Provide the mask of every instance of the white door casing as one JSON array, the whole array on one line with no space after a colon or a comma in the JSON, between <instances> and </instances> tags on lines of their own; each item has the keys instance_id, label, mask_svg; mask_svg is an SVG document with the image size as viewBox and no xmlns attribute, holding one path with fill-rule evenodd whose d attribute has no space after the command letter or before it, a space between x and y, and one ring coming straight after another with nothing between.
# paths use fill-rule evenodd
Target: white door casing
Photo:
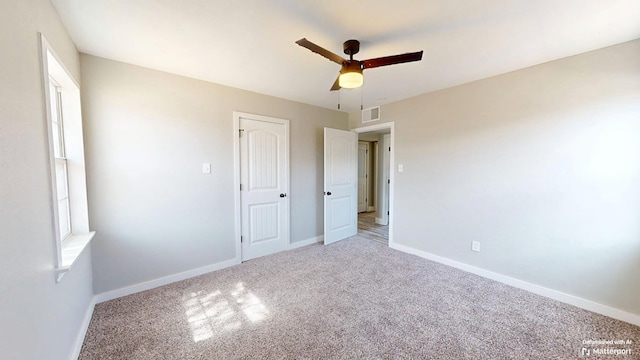
<instances>
[{"instance_id":1,"label":"white door casing","mask_svg":"<svg viewBox=\"0 0 640 360\"><path fill-rule=\"evenodd\" d=\"M368 199L367 199L369 192L368 186L369 160L369 143L360 141L358 143L358 183L357 185L358 189L357 193L358 197L358 202L357 208L358 213L367 211L368 205Z\"/></svg>"},{"instance_id":2,"label":"white door casing","mask_svg":"<svg viewBox=\"0 0 640 360\"><path fill-rule=\"evenodd\" d=\"M372 142L372 149L371 153L374 155L370 156L373 158L371 163L373 164L372 169L368 172L370 173L369 184L373 198L371 204L368 209L368 211L377 211L378 207L379 207L378 200L379 195L377 190L380 185L378 185L382 182L380 179L380 169L379 171L380 164L379 160L380 152L380 141Z\"/></svg>"},{"instance_id":3,"label":"white door casing","mask_svg":"<svg viewBox=\"0 0 640 360\"><path fill-rule=\"evenodd\" d=\"M385 156L385 152L388 156L388 162L389 166L387 171L384 172L388 174L390 184L387 188L388 194L386 197L387 202L386 207L389 211L388 220L387 220L389 228L389 247L396 248L394 234L394 210L395 170L395 122L391 121L374 125L359 127L352 130L358 134L370 132L377 132L388 129L388 136L383 137L383 140L388 139L388 145L387 149L391 148L389 152L381 150L380 156ZM376 223L381 223L382 219L376 217Z\"/></svg>"},{"instance_id":4,"label":"white door casing","mask_svg":"<svg viewBox=\"0 0 640 360\"><path fill-rule=\"evenodd\" d=\"M380 201L381 206L382 210L379 224L384 225L388 225L389 213L390 170L390 135L386 133L383 137L383 163L382 170L383 178L381 179L382 183L382 195Z\"/></svg>"},{"instance_id":5,"label":"white door casing","mask_svg":"<svg viewBox=\"0 0 640 360\"><path fill-rule=\"evenodd\" d=\"M353 132L328 128L324 127L324 134L324 241L325 245L344 239L357 233L357 150L358 145L357 134Z\"/></svg>"},{"instance_id":6,"label":"white door casing","mask_svg":"<svg viewBox=\"0 0 640 360\"><path fill-rule=\"evenodd\" d=\"M241 257L243 261L285 250L289 243L289 200L288 191L289 167L288 150L289 142L288 121L247 114L242 114L239 119L240 186L241 230Z\"/></svg>"}]
</instances>

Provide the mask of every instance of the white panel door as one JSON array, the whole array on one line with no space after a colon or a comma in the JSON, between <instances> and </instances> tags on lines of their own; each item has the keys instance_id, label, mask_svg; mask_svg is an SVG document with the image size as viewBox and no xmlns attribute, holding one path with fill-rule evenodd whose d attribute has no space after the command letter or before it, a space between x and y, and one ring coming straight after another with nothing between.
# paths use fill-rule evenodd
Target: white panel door
<instances>
[{"instance_id":1,"label":"white panel door","mask_svg":"<svg viewBox=\"0 0 640 360\"><path fill-rule=\"evenodd\" d=\"M357 135L357 133L329 128L324 128L324 243L329 244L357 234Z\"/></svg>"},{"instance_id":2,"label":"white panel door","mask_svg":"<svg viewBox=\"0 0 640 360\"><path fill-rule=\"evenodd\" d=\"M369 158L368 157L369 147L369 143L365 142L358 142L358 180L357 191L358 203L357 205L358 213L366 211L368 206L368 188L367 183Z\"/></svg>"},{"instance_id":3,"label":"white panel door","mask_svg":"<svg viewBox=\"0 0 640 360\"><path fill-rule=\"evenodd\" d=\"M240 193L241 211L242 261L247 260L285 250L289 241L288 180L288 124L261 121L247 118L240 118L240 167L241 189Z\"/></svg>"}]
</instances>

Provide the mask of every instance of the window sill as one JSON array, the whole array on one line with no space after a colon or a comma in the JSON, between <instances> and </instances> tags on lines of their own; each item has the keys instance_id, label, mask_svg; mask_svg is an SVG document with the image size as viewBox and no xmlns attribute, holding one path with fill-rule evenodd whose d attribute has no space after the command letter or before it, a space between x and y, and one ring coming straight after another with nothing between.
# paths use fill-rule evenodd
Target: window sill
<instances>
[{"instance_id":1,"label":"window sill","mask_svg":"<svg viewBox=\"0 0 640 360\"><path fill-rule=\"evenodd\" d=\"M68 272L95 235L95 231L82 234L73 234L62 242L61 257L62 260L56 270L56 282L60 282L63 276Z\"/></svg>"}]
</instances>

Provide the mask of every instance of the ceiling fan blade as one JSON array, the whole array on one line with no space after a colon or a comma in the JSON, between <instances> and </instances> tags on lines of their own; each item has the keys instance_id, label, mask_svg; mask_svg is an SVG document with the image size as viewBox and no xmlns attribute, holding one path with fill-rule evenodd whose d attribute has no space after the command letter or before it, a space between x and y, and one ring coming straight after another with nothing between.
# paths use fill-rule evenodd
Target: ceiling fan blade
<instances>
[{"instance_id":1,"label":"ceiling fan blade","mask_svg":"<svg viewBox=\"0 0 640 360\"><path fill-rule=\"evenodd\" d=\"M313 52L318 54L334 62L341 64L347 60L340 56L313 43L309 41L305 38L296 41L296 45L297 44L310 50Z\"/></svg>"},{"instance_id":2,"label":"ceiling fan blade","mask_svg":"<svg viewBox=\"0 0 640 360\"><path fill-rule=\"evenodd\" d=\"M420 61L422 59L423 51L418 52L410 53L377 58L360 61L363 65L363 69L373 68L383 66L416 61Z\"/></svg>"},{"instance_id":3,"label":"ceiling fan blade","mask_svg":"<svg viewBox=\"0 0 640 360\"><path fill-rule=\"evenodd\" d=\"M341 88L339 84L339 79L340 77L339 74L335 81L330 90L331 91L340 90Z\"/></svg>"}]
</instances>

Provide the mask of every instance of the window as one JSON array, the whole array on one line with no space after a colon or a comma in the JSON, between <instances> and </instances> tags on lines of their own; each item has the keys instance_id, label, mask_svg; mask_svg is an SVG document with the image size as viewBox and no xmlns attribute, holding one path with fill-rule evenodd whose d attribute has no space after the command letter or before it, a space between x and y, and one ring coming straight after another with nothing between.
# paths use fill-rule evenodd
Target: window
<instances>
[{"instance_id":1,"label":"window","mask_svg":"<svg viewBox=\"0 0 640 360\"><path fill-rule=\"evenodd\" d=\"M63 117L64 117L61 98L62 96L62 89L55 79L51 77L49 79L49 108L51 116L51 130L52 138L51 140L53 149L55 166L56 193L58 220L58 235L62 242L71 234L70 213L70 209L67 160L65 154L63 123Z\"/></svg>"},{"instance_id":2,"label":"window","mask_svg":"<svg viewBox=\"0 0 640 360\"><path fill-rule=\"evenodd\" d=\"M80 94L79 87L41 34L43 74L44 96L46 103L46 118L49 140L50 177L51 183L53 223L56 245L56 281L60 281L86 247L95 233L89 231L84 156Z\"/></svg>"}]
</instances>

